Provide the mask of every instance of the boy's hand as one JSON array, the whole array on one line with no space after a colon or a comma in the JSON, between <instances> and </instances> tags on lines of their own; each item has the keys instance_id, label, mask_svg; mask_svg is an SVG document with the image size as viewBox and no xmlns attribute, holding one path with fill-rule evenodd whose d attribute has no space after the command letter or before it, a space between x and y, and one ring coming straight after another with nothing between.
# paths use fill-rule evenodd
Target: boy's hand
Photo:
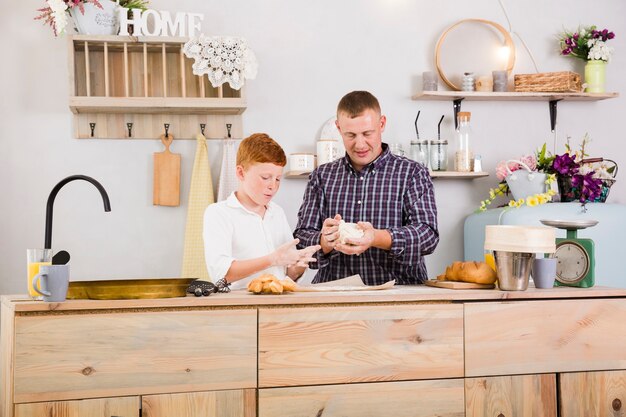
<instances>
[{"instance_id":1,"label":"boy's hand","mask_svg":"<svg viewBox=\"0 0 626 417\"><path fill-rule=\"evenodd\" d=\"M315 262L316 258L312 255L321 249L321 245L313 245L297 251L300 256L300 258L295 265L301 267L308 268L310 262Z\"/></svg>"},{"instance_id":2,"label":"boy's hand","mask_svg":"<svg viewBox=\"0 0 626 417\"><path fill-rule=\"evenodd\" d=\"M294 239L292 241L282 245L272 253L270 254L270 258L271 266L287 266L294 265L300 260L301 256L299 252L301 252L296 249L296 245L299 243L299 239Z\"/></svg>"},{"instance_id":3,"label":"boy's hand","mask_svg":"<svg viewBox=\"0 0 626 417\"><path fill-rule=\"evenodd\" d=\"M328 218L324 220L320 235L320 244L322 249L324 253L328 253L333 250L338 243L339 235L338 227L341 219L341 215L337 214L334 218Z\"/></svg>"}]
</instances>

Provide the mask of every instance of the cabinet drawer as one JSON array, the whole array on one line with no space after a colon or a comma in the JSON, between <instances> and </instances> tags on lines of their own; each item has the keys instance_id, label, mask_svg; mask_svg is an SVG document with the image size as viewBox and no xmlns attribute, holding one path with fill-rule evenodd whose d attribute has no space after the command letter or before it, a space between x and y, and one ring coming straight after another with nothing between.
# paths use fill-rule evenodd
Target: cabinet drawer
<instances>
[{"instance_id":1,"label":"cabinet drawer","mask_svg":"<svg viewBox=\"0 0 626 417\"><path fill-rule=\"evenodd\" d=\"M121 397L119 398L110 398L67 401L47 402L20 404L15 405L15 417L41 417L45 416L62 417L135 417L139 414L140 406L140 401L139 397Z\"/></svg>"},{"instance_id":2,"label":"cabinet drawer","mask_svg":"<svg viewBox=\"0 0 626 417\"><path fill-rule=\"evenodd\" d=\"M462 379L396 382L282 388L259 389L259 417L313 417L326 416L359 417L464 417L464 396Z\"/></svg>"},{"instance_id":3,"label":"cabinet drawer","mask_svg":"<svg viewBox=\"0 0 626 417\"><path fill-rule=\"evenodd\" d=\"M259 310L259 387L268 387L377 381L451 378L463 376L463 306L453 304L431 304L427 305L316 308L263 309Z\"/></svg>"},{"instance_id":4,"label":"cabinet drawer","mask_svg":"<svg viewBox=\"0 0 626 417\"><path fill-rule=\"evenodd\" d=\"M15 403L41 401L203 390L249 388L256 388L256 322L257 314L255 310L226 310L222 311L200 311L129 313L112 313L81 315L23 316L15 318L15 336L14 399Z\"/></svg>"},{"instance_id":5,"label":"cabinet drawer","mask_svg":"<svg viewBox=\"0 0 626 417\"><path fill-rule=\"evenodd\" d=\"M626 356L623 348L626 344L626 299L580 299L576 300L560 300L465 304L465 356L466 376L477 376L543 373L590 370L626 369Z\"/></svg>"},{"instance_id":6,"label":"cabinet drawer","mask_svg":"<svg viewBox=\"0 0 626 417\"><path fill-rule=\"evenodd\" d=\"M556 382L556 374L545 374L543 375L528 375L468 378L465 381L466 417L500 416L507 417L557 417Z\"/></svg>"},{"instance_id":7,"label":"cabinet drawer","mask_svg":"<svg viewBox=\"0 0 626 417\"><path fill-rule=\"evenodd\" d=\"M234 390L218 391L152 395L142 396L142 412L141 417L205 417L209 416L224 417L256 417L256 389L247 389L245 390Z\"/></svg>"},{"instance_id":8,"label":"cabinet drawer","mask_svg":"<svg viewBox=\"0 0 626 417\"><path fill-rule=\"evenodd\" d=\"M588 372L560 374L560 408L562 417L599 416L626 417L626 371L608 371L604 372Z\"/></svg>"}]
</instances>

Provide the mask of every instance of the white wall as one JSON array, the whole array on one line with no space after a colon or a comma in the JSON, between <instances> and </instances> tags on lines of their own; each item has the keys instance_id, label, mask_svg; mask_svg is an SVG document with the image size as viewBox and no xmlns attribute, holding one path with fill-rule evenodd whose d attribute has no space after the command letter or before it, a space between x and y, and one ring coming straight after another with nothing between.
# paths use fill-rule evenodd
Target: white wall
<instances>
[{"instance_id":1,"label":"white wall","mask_svg":"<svg viewBox=\"0 0 626 417\"><path fill-rule=\"evenodd\" d=\"M180 271L186 203L177 208L152 207L152 153L161 149L160 141L74 140L71 114L68 108L67 46L65 38L54 39L50 30L32 19L42 1L3 3L0 18L0 34L2 99L0 106L0 208L0 294L25 292L25 248L43 246L45 205L49 191L62 177L78 173L95 177L108 189L113 212L104 214L99 194L87 183L74 182L61 191L55 205L53 249L70 251L73 280L142 277L176 277ZM440 114L446 114L443 136L452 137L451 102L417 102L409 99L418 89L419 76L425 70L434 69L434 46L440 33L453 22L473 16L507 24L496 0L428 2L421 0L322 0L311 2L287 0L174 1L153 0L152 8L205 13L204 33L246 36L260 63L258 78L248 84L248 108L243 116L245 134L264 130L279 141L287 152L315 151L315 140L324 121L333 114L338 98L354 89L368 89L378 97L389 120L385 140L407 143L414 137L413 122L417 110L422 110L420 124L424 136L435 132ZM506 2L514 30L520 33L536 57L541 71L582 70L581 64L559 56L554 36L559 30L593 23L615 31L617 38L611 42L616 51L608 73L608 90L626 93L626 37L626 4L622 0L551 2L531 0ZM497 161L527 153L551 138L547 102L468 102L462 108L473 112L474 149L483 156L485 169L492 171ZM496 181L493 175L488 179L469 181L435 181L442 243L427 262L431 276L438 274L448 262L462 258L462 226L464 217L473 211ZM595 139L590 148L593 156L608 156L624 164L624 97L606 102L559 104L560 135L570 134L577 139L586 131ZM277 198L294 224L306 181L285 180ZM194 141L176 141L172 149L183 154L183 197L187 193L195 146ZM516 72L527 73L534 70L518 39ZM610 201L626 203L626 187L620 179L611 191ZM214 173L219 169L220 149L217 143L210 148Z\"/></svg>"}]
</instances>

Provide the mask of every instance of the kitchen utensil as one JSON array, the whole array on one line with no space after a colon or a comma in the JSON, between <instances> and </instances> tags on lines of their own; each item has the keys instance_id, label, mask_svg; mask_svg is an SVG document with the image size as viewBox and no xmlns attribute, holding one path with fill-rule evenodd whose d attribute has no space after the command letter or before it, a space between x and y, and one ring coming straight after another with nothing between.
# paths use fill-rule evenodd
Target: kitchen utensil
<instances>
[{"instance_id":1,"label":"kitchen utensil","mask_svg":"<svg viewBox=\"0 0 626 417\"><path fill-rule=\"evenodd\" d=\"M527 289L532 265L535 255L534 253L518 252L510 252L498 250L494 250L494 254L498 279L498 285L500 290L509 291L523 291Z\"/></svg>"},{"instance_id":2,"label":"kitchen utensil","mask_svg":"<svg viewBox=\"0 0 626 417\"><path fill-rule=\"evenodd\" d=\"M577 237L577 230L595 226L599 221L589 219L585 220L548 220L542 219L540 222L546 225L566 230L566 238L557 238L555 257L557 258L556 275L556 286L571 286L587 288L595 285L595 246L592 239Z\"/></svg>"},{"instance_id":3,"label":"kitchen utensil","mask_svg":"<svg viewBox=\"0 0 626 417\"><path fill-rule=\"evenodd\" d=\"M170 152L170 146L174 138L170 132L169 134L160 136L161 141L165 146L165 151L154 153L153 201L153 205L172 206L179 206L180 202L180 174L181 158L180 154Z\"/></svg>"},{"instance_id":4,"label":"kitchen utensil","mask_svg":"<svg viewBox=\"0 0 626 417\"><path fill-rule=\"evenodd\" d=\"M61 250L52 256L52 265L63 265L67 264L70 260L70 255L67 251L63 250Z\"/></svg>"},{"instance_id":5,"label":"kitchen utensil","mask_svg":"<svg viewBox=\"0 0 626 417\"><path fill-rule=\"evenodd\" d=\"M425 280L425 285L433 287L445 288L450 289L491 289L495 288L495 284L483 284L464 282L455 281L435 280Z\"/></svg>"},{"instance_id":6,"label":"kitchen utensil","mask_svg":"<svg viewBox=\"0 0 626 417\"><path fill-rule=\"evenodd\" d=\"M193 278L178 278L174 279L143 279L121 280L83 281L70 282L67 297L67 299L88 299L103 300L126 299L150 299L161 298L182 297L186 296L186 291L190 283L196 279Z\"/></svg>"}]
</instances>

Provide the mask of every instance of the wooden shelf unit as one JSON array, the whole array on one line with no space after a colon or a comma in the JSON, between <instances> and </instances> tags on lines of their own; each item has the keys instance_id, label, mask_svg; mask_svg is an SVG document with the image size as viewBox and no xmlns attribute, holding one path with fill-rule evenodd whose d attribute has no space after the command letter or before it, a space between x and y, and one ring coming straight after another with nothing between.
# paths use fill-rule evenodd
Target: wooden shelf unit
<instances>
[{"instance_id":1,"label":"wooden shelf unit","mask_svg":"<svg viewBox=\"0 0 626 417\"><path fill-rule=\"evenodd\" d=\"M430 174L431 178L456 179L472 179L490 176L487 172L467 172L445 171L431 171ZM287 171L284 175L285 178L294 179L308 179L311 172L306 171Z\"/></svg>"},{"instance_id":2,"label":"wooden shelf unit","mask_svg":"<svg viewBox=\"0 0 626 417\"><path fill-rule=\"evenodd\" d=\"M619 97L619 93L561 93L539 92L475 92L453 91L423 91L412 96L412 100L423 100L444 101L460 99L464 99L470 101L551 101L555 100L572 101L595 101Z\"/></svg>"},{"instance_id":3,"label":"wooden shelf unit","mask_svg":"<svg viewBox=\"0 0 626 417\"><path fill-rule=\"evenodd\" d=\"M468 172L446 171L431 171L431 178L456 179L473 179L478 178L487 177L490 175L486 172Z\"/></svg>"},{"instance_id":4,"label":"wooden shelf unit","mask_svg":"<svg viewBox=\"0 0 626 417\"><path fill-rule=\"evenodd\" d=\"M222 138L227 136L226 124L232 124L231 136L242 137L241 114L247 109L244 89L237 91L225 84L217 88L212 87L206 76L195 76L192 69L193 60L186 57L181 50L187 38L173 37L94 36L84 35L69 36L70 109L75 116L76 138L158 138L164 131L164 124L169 123L171 133L178 139L195 137L200 131L200 124L206 124L205 137Z\"/></svg>"}]
</instances>

